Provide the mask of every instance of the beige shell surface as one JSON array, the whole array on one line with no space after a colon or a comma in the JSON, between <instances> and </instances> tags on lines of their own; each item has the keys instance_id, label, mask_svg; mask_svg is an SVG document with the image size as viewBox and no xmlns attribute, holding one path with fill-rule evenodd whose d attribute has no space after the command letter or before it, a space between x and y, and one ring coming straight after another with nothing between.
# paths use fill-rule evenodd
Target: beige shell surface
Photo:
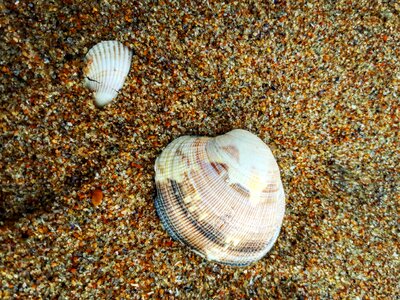
<instances>
[{"instance_id":1,"label":"beige shell surface","mask_svg":"<svg viewBox=\"0 0 400 300\"><path fill-rule=\"evenodd\" d=\"M121 43L117 41L104 41L97 44L89 50L85 58L86 65L84 69L84 85L94 92L94 97L96 106L101 107L111 102L118 95L118 91L122 88L130 69L132 57L132 51Z\"/></svg>"},{"instance_id":2,"label":"beige shell surface","mask_svg":"<svg viewBox=\"0 0 400 300\"><path fill-rule=\"evenodd\" d=\"M269 251L278 237L285 210L285 198L279 169L271 150L258 137L244 130L237 129L215 138L186 136L180 137L168 145L157 159L155 166L157 193L155 203L158 214L164 227L173 238L187 245L194 251L210 260L230 265L245 266L260 259Z\"/></svg>"}]
</instances>

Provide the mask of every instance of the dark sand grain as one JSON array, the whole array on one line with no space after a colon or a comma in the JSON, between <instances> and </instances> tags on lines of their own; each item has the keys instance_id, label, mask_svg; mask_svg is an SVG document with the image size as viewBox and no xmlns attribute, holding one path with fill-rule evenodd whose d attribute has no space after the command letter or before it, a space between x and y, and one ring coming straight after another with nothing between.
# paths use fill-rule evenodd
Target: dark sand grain
<instances>
[{"instance_id":1,"label":"dark sand grain","mask_svg":"<svg viewBox=\"0 0 400 300\"><path fill-rule=\"evenodd\" d=\"M268 299L393 299L400 294L399 233L399 150L400 6L397 1L318 1L303 3L292 1L237 1L230 4L221 2L151 1L6 1L0 2L0 119L1 134L0 147L0 298L33 299L124 299L131 298ZM153 164L156 157L169 142L183 134L218 135L234 128L244 128L256 134L271 146L280 166L287 197L287 212L280 237L272 250L264 259L246 268L233 268L207 262L170 238L162 228L152 203L155 193ZM94 107L90 92L82 87L82 58L95 43L111 39L118 40L135 50L131 72L116 101L102 110ZM101 189L103 197L98 206L92 205L92 192Z\"/></svg>"}]
</instances>

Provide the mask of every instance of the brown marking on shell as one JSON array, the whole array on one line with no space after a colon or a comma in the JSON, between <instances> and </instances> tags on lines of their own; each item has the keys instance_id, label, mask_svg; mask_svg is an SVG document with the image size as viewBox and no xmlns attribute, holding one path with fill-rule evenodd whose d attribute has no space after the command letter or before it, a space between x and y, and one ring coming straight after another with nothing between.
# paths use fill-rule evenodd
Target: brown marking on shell
<instances>
[{"instance_id":1,"label":"brown marking on shell","mask_svg":"<svg viewBox=\"0 0 400 300\"><path fill-rule=\"evenodd\" d=\"M275 193L279 191L279 187L275 184L269 184L262 192L267 194L274 193Z\"/></svg>"},{"instance_id":2,"label":"brown marking on shell","mask_svg":"<svg viewBox=\"0 0 400 300\"><path fill-rule=\"evenodd\" d=\"M180 158L188 164L190 163L190 161L187 155L185 155L185 153L179 149L176 151L176 155L180 157L182 157Z\"/></svg>"},{"instance_id":3,"label":"brown marking on shell","mask_svg":"<svg viewBox=\"0 0 400 300\"><path fill-rule=\"evenodd\" d=\"M262 251L265 246L265 245L253 240L247 241L245 240L242 242L237 246L231 248L232 251L239 254L240 253L244 253L244 254L253 252L257 252Z\"/></svg>"},{"instance_id":4,"label":"brown marking on shell","mask_svg":"<svg viewBox=\"0 0 400 300\"><path fill-rule=\"evenodd\" d=\"M244 187L239 184L230 184L230 187L236 191L237 193L241 194L241 196L245 198L249 198L250 196L249 191Z\"/></svg>"},{"instance_id":5,"label":"brown marking on shell","mask_svg":"<svg viewBox=\"0 0 400 300\"><path fill-rule=\"evenodd\" d=\"M240 156L239 150L236 147L232 145L228 146L225 146L221 148L226 152L238 162L239 162Z\"/></svg>"},{"instance_id":6,"label":"brown marking on shell","mask_svg":"<svg viewBox=\"0 0 400 300\"><path fill-rule=\"evenodd\" d=\"M226 164L222 163L214 162L210 162L210 164L214 170L219 174L217 175L220 175L225 172L227 171L228 167Z\"/></svg>"},{"instance_id":7,"label":"brown marking on shell","mask_svg":"<svg viewBox=\"0 0 400 300\"><path fill-rule=\"evenodd\" d=\"M198 212L189 210L189 206L185 205L182 197L182 191L186 189L180 184L176 182L171 180L166 184L159 186L160 191L163 191L167 196L172 194L177 195L177 199L176 203L181 211L180 215L184 215L189 222L182 223L176 222L173 226L175 230L181 232L181 237L182 241L197 249L201 252L201 245L195 234L185 234L191 232L196 232L204 238L214 243L222 246L224 238L219 234L219 230L215 226L211 226L208 224L201 226L197 220ZM167 210L173 207L166 207ZM167 224L170 228L172 224ZM207 231L204 229L205 227Z\"/></svg>"}]
</instances>

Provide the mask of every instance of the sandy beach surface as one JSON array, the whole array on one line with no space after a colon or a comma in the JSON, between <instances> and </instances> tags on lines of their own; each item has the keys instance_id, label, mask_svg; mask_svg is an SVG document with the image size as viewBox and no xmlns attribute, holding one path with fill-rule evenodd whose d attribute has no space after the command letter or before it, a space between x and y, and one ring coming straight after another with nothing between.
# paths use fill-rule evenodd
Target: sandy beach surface
<instances>
[{"instance_id":1,"label":"sandy beach surface","mask_svg":"<svg viewBox=\"0 0 400 300\"><path fill-rule=\"evenodd\" d=\"M0 3L0 299L398 299L400 292L399 233L399 158L400 6L398 1L50 1L6 1ZM240 269L208 262L168 236L162 227L155 211L154 161L169 142L182 135L217 136L235 128L242 128L254 133L270 146L278 162L286 195L286 212L280 236L271 251L261 261ZM92 46L103 40L117 40L134 50L131 71L116 100L102 109L94 107L92 93L83 86L84 56Z\"/></svg>"}]
</instances>

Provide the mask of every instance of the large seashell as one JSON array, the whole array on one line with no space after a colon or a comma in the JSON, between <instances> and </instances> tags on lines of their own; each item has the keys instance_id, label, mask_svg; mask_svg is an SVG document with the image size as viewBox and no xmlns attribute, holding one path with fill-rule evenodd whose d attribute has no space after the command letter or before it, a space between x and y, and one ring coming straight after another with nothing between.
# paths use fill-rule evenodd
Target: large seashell
<instances>
[{"instance_id":1,"label":"large seashell","mask_svg":"<svg viewBox=\"0 0 400 300\"><path fill-rule=\"evenodd\" d=\"M285 210L285 197L279 169L271 150L256 136L244 130L237 129L215 138L186 136L180 137L168 145L157 159L155 165L157 196L155 202L156 209L164 227L173 238L187 245L194 251L210 260L230 265L245 266L260 259L271 249L279 234Z\"/></svg>"},{"instance_id":2,"label":"large seashell","mask_svg":"<svg viewBox=\"0 0 400 300\"><path fill-rule=\"evenodd\" d=\"M130 69L132 55L132 51L121 43L117 41L104 41L97 44L89 50L85 58L86 64L84 71L85 80L84 81L85 85L94 92L95 103L98 107L102 107L110 102L117 97L118 92L122 87Z\"/></svg>"}]
</instances>

